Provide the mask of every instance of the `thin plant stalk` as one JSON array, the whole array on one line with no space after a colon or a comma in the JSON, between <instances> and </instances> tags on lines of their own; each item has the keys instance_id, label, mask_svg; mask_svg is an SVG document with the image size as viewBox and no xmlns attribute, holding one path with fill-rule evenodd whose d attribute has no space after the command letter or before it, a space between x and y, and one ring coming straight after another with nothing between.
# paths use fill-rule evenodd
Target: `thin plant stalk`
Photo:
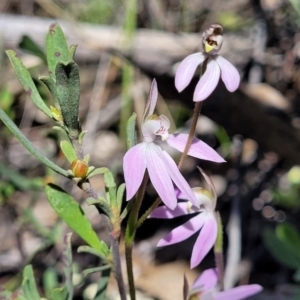
<instances>
[{"instance_id":1,"label":"thin plant stalk","mask_svg":"<svg viewBox=\"0 0 300 300\"><path fill-rule=\"evenodd\" d=\"M125 141L126 132L125 127L126 129L126 124L131 114L132 110L132 102L131 89L134 79L134 70L133 66L125 62L122 71L122 98L121 109L120 124L120 128L119 132L120 132L121 139ZM136 30L137 22L137 14L138 0L127 0L125 3L125 18L124 29L125 41L124 46L129 50L131 45L134 34Z\"/></svg>"},{"instance_id":2,"label":"thin plant stalk","mask_svg":"<svg viewBox=\"0 0 300 300\"><path fill-rule=\"evenodd\" d=\"M202 102L196 102L192 118L192 121L189 133L188 139L186 145L179 162L178 165L178 169L181 170L188 154L193 139L195 135L195 132L198 119L200 112L201 112Z\"/></svg>"},{"instance_id":3,"label":"thin plant stalk","mask_svg":"<svg viewBox=\"0 0 300 300\"><path fill-rule=\"evenodd\" d=\"M126 261L127 271L129 290L131 300L136 300L135 289L134 278L132 264L132 251L133 243L138 225L138 215L140 208L145 192L149 178L147 171L144 176L143 181L139 190L135 201L130 212L126 230L125 239L125 257Z\"/></svg>"},{"instance_id":4,"label":"thin plant stalk","mask_svg":"<svg viewBox=\"0 0 300 300\"><path fill-rule=\"evenodd\" d=\"M216 241L214 247L214 253L216 266L219 272L220 290L223 291L224 289L224 264L223 245L223 227L221 217L219 212L216 212L217 221L218 225L218 232Z\"/></svg>"},{"instance_id":5,"label":"thin plant stalk","mask_svg":"<svg viewBox=\"0 0 300 300\"><path fill-rule=\"evenodd\" d=\"M113 257L114 263L114 272L116 281L117 281L120 298L122 300L126 300L127 298L127 296L121 267L121 263L119 247L119 237L112 237L112 241L111 244Z\"/></svg>"},{"instance_id":6,"label":"thin plant stalk","mask_svg":"<svg viewBox=\"0 0 300 300\"><path fill-rule=\"evenodd\" d=\"M178 169L181 170L188 154L193 139L195 135L196 127L197 126L198 118L200 114L202 106L202 101L198 101L200 102L196 102L192 118L192 121L190 129L188 138L187 143L185 147L184 151L178 164ZM207 66L208 60L206 59L203 64L201 70L201 76L203 75L205 71Z\"/></svg>"}]
</instances>

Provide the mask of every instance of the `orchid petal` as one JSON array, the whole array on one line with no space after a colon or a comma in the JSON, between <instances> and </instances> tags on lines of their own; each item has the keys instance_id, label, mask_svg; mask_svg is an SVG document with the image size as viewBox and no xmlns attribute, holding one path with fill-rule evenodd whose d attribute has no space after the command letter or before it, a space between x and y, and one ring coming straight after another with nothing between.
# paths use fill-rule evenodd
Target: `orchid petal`
<instances>
[{"instance_id":1,"label":"orchid petal","mask_svg":"<svg viewBox=\"0 0 300 300\"><path fill-rule=\"evenodd\" d=\"M194 92L193 101L197 102L205 100L214 90L216 87L219 81L221 72L218 64L214 59L210 59L208 62L206 69L204 73L201 77L196 87Z\"/></svg>"},{"instance_id":2,"label":"orchid petal","mask_svg":"<svg viewBox=\"0 0 300 300\"><path fill-rule=\"evenodd\" d=\"M177 204L177 199L175 193L173 184L167 169L163 160L162 159L163 155L163 151L160 146L159 146L154 143L147 143L147 153L146 157L148 170L150 179L153 185L161 199L165 204L167 206L171 209L175 208Z\"/></svg>"},{"instance_id":3,"label":"orchid petal","mask_svg":"<svg viewBox=\"0 0 300 300\"><path fill-rule=\"evenodd\" d=\"M191 236L199 230L200 230L204 223L206 219L206 215L202 213L192 218L188 221L182 225L177 227L174 229L172 231L159 241L157 245L158 247L165 246L177 243L189 238Z\"/></svg>"},{"instance_id":4,"label":"orchid petal","mask_svg":"<svg viewBox=\"0 0 300 300\"><path fill-rule=\"evenodd\" d=\"M199 170L207 183L210 187L213 199L216 205L217 195L216 189L213 182L210 177L206 174L202 168L198 167Z\"/></svg>"},{"instance_id":5,"label":"orchid petal","mask_svg":"<svg viewBox=\"0 0 300 300\"><path fill-rule=\"evenodd\" d=\"M177 188L175 188L175 191L177 199L182 199L186 200L186 196Z\"/></svg>"},{"instance_id":6,"label":"orchid petal","mask_svg":"<svg viewBox=\"0 0 300 300\"><path fill-rule=\"evenodd\" d=\"M191 146L189 150L188 155L201 159L212 161L220 163L221 162L225 162L225 160L213 149L205 143L197 138L193 138ZM188 140L188 135L186 134L171 134L167 140L166 141L170 146L176 149L181 152L183 152L185 148L186 144Z\"/></svg>"},{"instance_id":7,"label":"orchid petal","mask_svg":"<svg viewBox=\"0 0 300 300\"><path fill-rule=\"evenodd\" d=\"M195 243L192 251L191 264L191 268L193 268L197 266L207 254L209 251L213 246L216 240L217 236L217 222L214 214L212 213L206 213L206 217L205 222Z\"/></svg>"},{"instance_id":8,"label":"orchid petal","mask_svg":"<svg viewBox=\"0 0 300 300\"><path fill-rule=\"evenodd\" d=\"M193 203L196 207L199 207L197 200L191 188L183 176L178 169L178 168L174 161L167 152L163 150L162 153L162 157L164 164L168 171L172 180L173 180L175 184L178 188L180 190L185 194L186 198L187 199Z\"/></svg>"},{"instance_id":9,"label":"orchid petal","mask_svg":"<svg viewBox=\"0 0 300 300\"><path fill-rule=\"evenodd\" d=\"M193 289L200 288L205 291L211 290L216 285L218 281L218 277L216 269L212 268L204 271L194 282L192 286Z\"/></svg>"},{"instance_id":10,"label":"orchid petal","mask_svg":"<svg viewBox=\"0 0 300 300\"><path fill-rule=\"evenodd\" d=\"M256 284L252 284L250 285L240 286L235 288L229 289L231 290L223 291L219 292L214 295L214 300L229 300L227 299L234 300L241 300L258 293L263 289L260 285Z\"/></svg>"},{"instance_id":11,"label":"orchid petal","mask_svg":"<svg viewBox=\"0 0 300 300\"><path fill-rule=\"evenodd\" d=\"M180 92L185 89L190 82L193 77L197 67L205 60L206 56L200 52L189 55L185 58L180 64L176 71L175 80L175 85L178 91Z\"/></svg>"},{"instance_id":12,"label":"orchid petal","mask_svg":"<svg viewBox=\"0 0 300 300\"><path fill-rule=\"evenodd\" d=\"M153 79L150 90L147 102L145 108L143 118L143 122L151 115L153 114L157 101L158 95L157 83L155 79Z\"/></svg>"},{"instance_id":13,"label":"orchid petal","mask_svg":"<svg viewBox=\"0 0 300 300\"><path fill-rule=\"evenodd\" d=\"M160 206L154 209L150 215L149 218L154 218L171 219L179 216L186 215L193 213L195 213L195 211L189 209L189 205L188 202L179 202L174 210L170 210L168 207L164 206Z\"/></svg>"},{"instance_id":14,"label":"orchid petal","mask_svg":"<svg viewBox=\"0 0 300 300\"><path fill-rule=\"evenodd\" d=\"M126 187L126 197L127 201L131 199L134 196L142 182L146 168L145 152L146 150L145 148L146 144L142 143L135 146L128 150L124 157L123 162L124 175Z\"/></svg>"},{"instance_id":15,"label":"orchid petal","mask_svg":"<svg viewBox=\"0 0 300 300\"><path fill-rule=\"evenodd\" d=\"M236 68L227 60L221 56L217 56L216 58L216 62L217 62L221 70L221 78L229 92L233 92L237 89L240 83L240 76Z\"/></svg>"}]
</instances>

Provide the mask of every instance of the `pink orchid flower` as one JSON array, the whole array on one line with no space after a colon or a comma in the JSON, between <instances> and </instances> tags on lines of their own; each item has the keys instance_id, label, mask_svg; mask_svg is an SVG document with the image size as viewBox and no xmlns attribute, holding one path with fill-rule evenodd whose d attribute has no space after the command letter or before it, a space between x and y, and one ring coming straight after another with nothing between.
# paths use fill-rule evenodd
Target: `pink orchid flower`
<instances>
[{"instance_id":1,"label":"pink orchid flower","mask_svg":"<svg viewBox=\"0 0 300 300\"><path fill-rule=\"evenodd\" d=\"M196 279L191 288L188 295L187 300L229 300L227 299L234 300L241 300L251 296L258 293L262 291L263 288L257 284L252 284L248 285L240 286L224 291L218 291L217 286L218 281L218 277L216 269L209 269L205 271Z\"/></svg>"},{"instance_id":2,"label":"pink orchid flower","mask_svg":"<svg viewBox=\"0 0 300 300\"><path fill-rule=\"evenodd\" d=\"M146 168L148 171L150 179L159 196L166 206L172 209L176 208L177 200L173 184L173 182L184 195L188 199L197 207L197 201L190 187L178 169L175 163L168 153L159 146L155 141L156 137L159 136L171 146L180 151L183 151L189 135L183 134L173 135L168 132L170 126L170 122L167 117L153 114L156 105L158 94L157 85L155 80L153 80L143 118L143 122L141 130L143 138L143 142L136 145L127 151L124 157L123 164L124 174L126 186L126 197L128 201L135 195L142 182ZM206 144L198 139L194 138L188 154L195 157L216 162L224 162L224 159L214 150Z\"/></svg>"},{"instance_id":3,"label":"pink orchid flower","mask_svg":"<svg viewBox=\"0 0 300 300\"><path fill-rule=\"evenodd\" d=\"M193 101L197 102L205 100L213 91L216 87L221 77L226 87L230 92L234 92L238 88L240 81L240 77L238 72L234 66L227 60L217 54L221 48L223 41L223 28L218 24L213 24L203 34L202 44L205 51L192 54L186 57L180 64L176 72L175 79L175 85L178 91L180 92L186 88L191 81L198 66L202 63L204 73L197 84L194 92Z\"/></svg>"},{"instance_id":4,"label":"pink orchid flower","mask_svg":"<svg viewBox=\"0 0 300 300\"><path fill-rule=\"evenodd\" d=\"M215 243L217 236L218 226L215 211L216 202L217 198L215 189L212 182L208 176L200 169L207 182L210 186L210 191L199 187L192 189L198 202L197 207L193 206L190 201L180 202L174 210L170 210L167 206L161 206L154 209L149 218L163 218L168 219L190 214L195 214L192 218L182 225L174 229L157 243L157 247L165 246L177 243L187 239L191 236L199 231L200 232L192 250L192 254L190 264L191 268L196 267L202 260L213 246ZM179 194L178 198L182 198L183 194Z\"/></svg>"}]
</instances>

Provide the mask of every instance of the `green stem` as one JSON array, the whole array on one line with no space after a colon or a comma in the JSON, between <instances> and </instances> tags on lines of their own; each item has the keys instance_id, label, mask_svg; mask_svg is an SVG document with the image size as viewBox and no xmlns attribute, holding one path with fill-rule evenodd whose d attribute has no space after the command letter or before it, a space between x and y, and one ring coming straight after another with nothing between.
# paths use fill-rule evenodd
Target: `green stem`
<instances>
[{"instance_id":1,"label":"green stem","mask_svg":"<svg viewBox=\"0 0 300 300\"><path fill-rule=\"evenodd\" d=\"M218 269L219 273L219 277L220 287L221 291L224 290L224 267L223 248L223 229L221 217L219 213L220 212L216 212L216 217L218 226L218 230L217 237L214 247L214 252L216 265Z\"/></svg>"},{"instance_id":2,"label":"green stem","mask_svg":"<svg viewBox=\"0 0 300 300\"><path fill-rule=\"evenodd\" d=\"M125 254L127 270L128 281L129 289L131 300L136 300L135 289L134 278L132 264L132 252L133 242L135 237L138 221L138 215L140 208L144 195L149 178L147 171L144 176L143 181L140 187L135 201L130 212L128 221L125 236Z\"/></svg>"},{"instance_id":3,"label":"green stem","mask_svg":"<svg viewBox=\"0 0 300 300\"><path fill-rule=\"evenodd\" d=\"M146 211L139 219L137 225L137 227L138 229L147 218L156 207L158 207L161 202L161 199L158 197L155 201Z\"/></svg>"},{"instance_id":4,"label":"green stem","mask_svg":"<svg viewBox=\"0 0 300 300\"><path fill-rule=\"evenodd\" d=\"M128 281L130 298L131 300L135 300L136 298L135 291L135 287L133 271L132 251L132 249L133 243L126 243L125 246L125 255L127 271Z\"/></svg>"},{"instance_id":5,"label":"green stem","mask_svg":"<svg viewBox=\"0 0 300 300\"><path fill-rule=\"evenodd\" d=\"M124 282L123 277L121 266L120 252L119 245L119 236L115 236L111 234L111 246L113 258L114 265L113 269L116 281L117 281L118 287L119 292L121 300L126 300L127 298L125 286ZM110 233L114 233L113 232L113 230L111 222L108 217L102 214L103 218Z\"/></svg>"},{"instance_id":6,"label":"green stem","mask_svg":"<svg viewBox=\"0 0 300 300\"><path fill-rule=\"evenodd\" d=\"M192 121L189 133L187 142L185 148L183 152L180 160L178 164L178 169L181 170L189 151L191 145L195 134L196 127L199 115L201 111L202 104L202 100L201 102L196 102L193 115L192 117Z\"/></svg>"},{"instance_id":7,"label":"green stem","mask_svg":"<svg viewBox=\"0 0 300 300\"><path fill-rule=\"evenodd\" d=\"M46 157L39 152L33 145L23 134L16 125L7 115L0 107L0 118L2 121L8 128L13 134L30 153L31 153L39 160L44 164L56 172L60 174L65 177L69 177L67 171L61 168L51 161Z\"/></svg>"}]
</instances>

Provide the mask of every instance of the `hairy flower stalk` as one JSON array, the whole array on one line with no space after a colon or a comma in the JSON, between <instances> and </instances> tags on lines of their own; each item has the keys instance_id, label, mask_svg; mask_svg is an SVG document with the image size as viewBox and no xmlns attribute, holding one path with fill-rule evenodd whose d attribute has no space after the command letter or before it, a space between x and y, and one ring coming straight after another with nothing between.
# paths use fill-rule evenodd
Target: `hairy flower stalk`
<instances>
[{"instance_id":1,"label":"hairy flower stalk","mask_svg":"<svg viewBox=\"0 0 300 300\"><path fill-rule=\"evenodd\" d=\"M190 261L191 268L196 267L202 260L213 246L216 240L218 228L215 210L216 202L217 198L215 188L207 175L202 171L201 171L210 187L210 191L199 187L192 189L198 202L198 207L196 207L189 201L180 202L174 210L170 210L167 206L161 206L155 209L150 216L150 218L162 218L169 219L185 215L194 215L192 218L182 225L174 229L157 243L158 247L170 245L186 240L194 234L200 231L200 232L192 250L191 263ZM183 194L179 193L178 198L182 198Z\"/></svg>"},{"instance_id":2,"label":"hairy flower stalk","mask_svg":"<svg viewBox=\"0 0 300 300\"><path fill-rule=\"evenodd\" d=\"M135 146L128 150L124 157L124 164L123 164L126 187L126 197L128 201L133 198L142 182L146 169L148 170L150 180L164 204L172 210L177 206L177 199L173 184L174 183L183 194L194 206L198 206L197 200L188 184L178 169L175 163L168 153L155 141L157 137L179 151L183 152L185 148L188 139L188 135L184 134L169 134L170 123L167 117L162 115L158 116L153 113L156 105L158 94L156 82L157 81L153 80L148 100L143 117L142 131L143 141ZM193 138L188 154L197 158L217 162L224 162L224 159L213 149L203 142L196 138Z\"/></svg>"},{"instance_id":3,"label":"hairy flower stalk","mask_svg":"<svg viewBox=\"0 0 300 300\"><path fill-rule=\"evenodd\" d=\"M208 269L201 274L194 282L191 288L190 288L188 296L186 300L229 300L227 299L234 300L241 300L251 296L258 293L262 291L262 287L257 284L253 284L240 286L224 291L218 291L218 285L217 287L218 279L218 275L216 269Z\"/></svg>"},{"instance_id":4,"label":"hairy flower stalk","mask_svg":"<svg viewBox=\"0 0 300 300\"><path fill-rule=\"evenodd\" d=\"M221 48L223 41L223 29L221 25L217 24L213 24L208 29L204 31L202 40L203 52L194 53L186 57L180 64L176 72L175 79L175 85L178 91L180 92L186 88L191 81L198 66L202 64L205 66L200 79L194 91L193 101L197 102L205 100L213 91L216 87L221 77L227 89L231 92L235 91L238 87L240 82L240 77L238 72L234 66L227 60L218 54Z\"/></svg>"}]
</instances>

